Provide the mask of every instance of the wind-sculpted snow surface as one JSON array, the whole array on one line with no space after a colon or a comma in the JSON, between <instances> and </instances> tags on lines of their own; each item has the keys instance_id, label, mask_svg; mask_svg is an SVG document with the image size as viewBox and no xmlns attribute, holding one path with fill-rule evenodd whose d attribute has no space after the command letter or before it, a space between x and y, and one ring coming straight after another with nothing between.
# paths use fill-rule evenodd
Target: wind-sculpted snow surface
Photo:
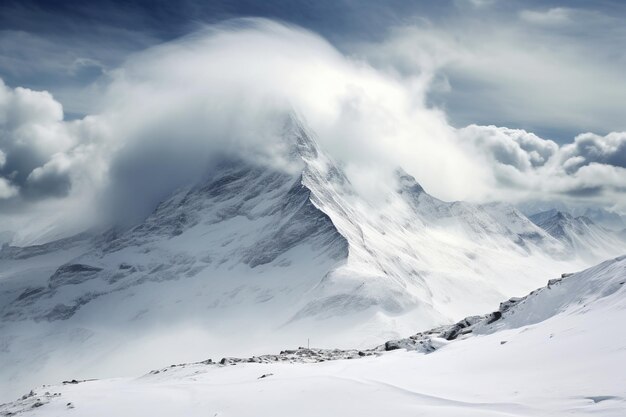
<instances>
[{"instance_id":1,"label":"wind-sculpted snow surface","mask_svg":"<svg viewBox=\"0 0 626 417\"><path fill-rule=\"evenodd\" d=\"M158 205L150 216L130 229L80 235L74 238L29 248L3 247L0 253L0 362L3 398L23 387L50 380L113 375L113 369L127 374L176 362L200 360L208 355L250 355L311 339L319 346L368 348L417 330L453 323L462 317L493 309L501 299L531 291L548 277L583 268L589 261L569 254L567 245L540 228L510 206L502 204L484 205L441 201L429 195L409 174L399 169L375 203L361 195L340 166L326 156L311 133L293 116L283 128L289 169L284 170L241 160L224 159L205 179L182 189Z\"/></svg>"},{"instance_id":2,"label":"wind-sculpted snow surface","mask_svg":"<svg viewBox=\"0 0 626 417\"><path fill-rule=\"evenodd\" d=\"M138 378L120 378L108 380L68 380L58 385L37 387L11 403L0 405L0 415L47 416L81 415L98 416L158 416L181 415L191 416L220 415L239 416L258 415L287 416L378 416L382 415L475 416L593 416L622 417L626 412L626 377L622 366L626 361L626 329L618 324L626 321L626 260L626 255L578 273L551 280L546 285L524 297L504 301L497 311L481 316L469 317L453 325L445 326L366 350L301 348L245 358L224 357L220 360L174 365L154 370Z\"/></svg>"}]
</instances>

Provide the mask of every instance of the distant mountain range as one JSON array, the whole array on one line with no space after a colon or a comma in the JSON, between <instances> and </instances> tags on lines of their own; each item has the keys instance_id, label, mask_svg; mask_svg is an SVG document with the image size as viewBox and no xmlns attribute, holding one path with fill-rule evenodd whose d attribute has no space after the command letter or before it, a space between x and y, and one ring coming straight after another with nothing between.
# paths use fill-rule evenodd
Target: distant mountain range
<instances>
[{"instance_id":1,"label":"distant mountain range","mask_svg":"<svg viewBox=\"0 0 626 417\"><path fill-rule=\"evenodd\" d=\"M539 226L555 238L564 244L572 251L580 254L580 256L605 253L613 247L620 247L624 244L622 235L618 232L606 229L598 225L588 217L584 216L575 217L568 213L554 209L543 212L530 216L530 220Z\"/></svg>"}]
</instances>

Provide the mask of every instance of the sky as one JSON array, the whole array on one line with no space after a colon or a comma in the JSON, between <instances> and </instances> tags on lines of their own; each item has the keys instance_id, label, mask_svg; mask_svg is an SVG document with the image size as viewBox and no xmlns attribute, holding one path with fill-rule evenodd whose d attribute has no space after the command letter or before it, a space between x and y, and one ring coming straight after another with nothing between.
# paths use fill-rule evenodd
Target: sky
<instances>
[{"instance_id":1,"label":"sky","mask_svg":"<svg viewBox=\"0 0 626 417\"><path fill-rule=\"evenodd\" d=\"M437 197L450 200L530 202L540 201L605 208L626 214L626 118L623 111L626 98L626 4L620 1L505 1L501 0L399 1L151 1L4 1L0 3L0 210L0 231L20 228L34 235L65 221L75 231L103 218L120 221L121 212L140 219L162 196L202 175L209 161L226 148L276 165L276 128L270 125L284 109L297 109L329 152L358 177L374 162L382 167L401 165Z\"/></svg>"}]
</instances>

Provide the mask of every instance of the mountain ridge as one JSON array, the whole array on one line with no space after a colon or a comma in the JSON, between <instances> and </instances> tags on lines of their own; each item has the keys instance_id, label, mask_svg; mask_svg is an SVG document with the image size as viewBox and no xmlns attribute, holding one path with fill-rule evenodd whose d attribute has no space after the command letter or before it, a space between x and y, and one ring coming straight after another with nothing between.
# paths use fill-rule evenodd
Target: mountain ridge
<instances>
[{"instance_id":1,"label":"mountain ridge","mask_svg":"<svg viewBox=\"0 0 626 417\"><path fill-rule=\"evenodd\" d=\"M570 251L581 253L605 252L612 247L624 245L625 241L621 238L619 234L599 226L587 216L575 216L566 212L552 209L544 212L536 213L528 218L556 239L564 243Z\"/></svg>"}]
</instances>

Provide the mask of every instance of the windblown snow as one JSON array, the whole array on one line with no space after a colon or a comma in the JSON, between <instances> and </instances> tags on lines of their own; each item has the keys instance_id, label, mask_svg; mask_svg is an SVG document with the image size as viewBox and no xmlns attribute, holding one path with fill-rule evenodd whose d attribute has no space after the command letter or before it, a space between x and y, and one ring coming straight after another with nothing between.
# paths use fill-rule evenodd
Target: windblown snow
<instances>
[{"instance_id":1,"label":"windblown snow","mask_svg":"<svg viewBox=\"0 0 626 417\"><path fill-rule=\"evenodd\" d=\"M29 247L4 246L0 252L0 363L3 400L32 385L64 379L128 375L171 363L197 361L207 356L256 354L313 341L317 346L366 348L418 331L452 323L463 317L494 309L502 299L528 292L561 273L575 271L624 252L625 242L620 236L583 221L590 230L559 233L553 222L531 221L512 206L504 204L477 205L463 202L444 202L428 194L414 178L399 168L376 207L356 191L340 165L333 162L318 146L313 135L293 116L285 126L284 137L290 148L290 159L299 169L284 171L242 160L224 160L210 178L182 189L160 204L145 221L127 230L112 229L104 233L85 233L66 239Z\"/></svg>"}]
</instances>

